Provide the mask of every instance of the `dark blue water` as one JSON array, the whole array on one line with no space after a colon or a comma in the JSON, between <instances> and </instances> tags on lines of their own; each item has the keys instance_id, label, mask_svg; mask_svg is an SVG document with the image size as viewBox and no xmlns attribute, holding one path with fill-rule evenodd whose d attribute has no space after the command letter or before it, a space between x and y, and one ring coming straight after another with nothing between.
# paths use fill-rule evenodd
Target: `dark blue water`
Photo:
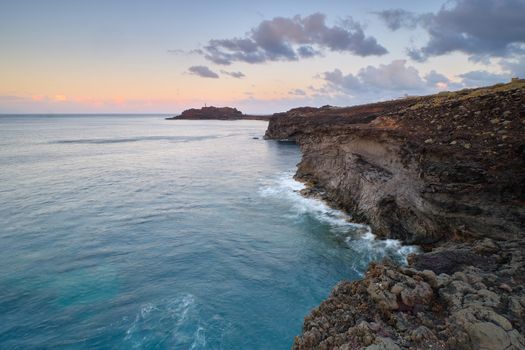
<instances>
[{"instance_id":1,"label":"dark blue water","mask_svg":"<svg viewBox=\"0 0 525 350\"><path fill-rule=\"evenodd\" d=\"M300 331L303 317L325 297L339 280L360 278L369 261L388 255L400 260L409 249L393 241L374 241L365 227L351 224L344 215L315 200L303 198L294 191L303 187L291 179L301 153L296 145L252 138L264 135L266 123L258 121L221 122L217 121L164 121L161 117L59 116L0 117L0 349L52 348L57 349L112 348L121 349L287 349Z\"/></svg>"}]
</instances>

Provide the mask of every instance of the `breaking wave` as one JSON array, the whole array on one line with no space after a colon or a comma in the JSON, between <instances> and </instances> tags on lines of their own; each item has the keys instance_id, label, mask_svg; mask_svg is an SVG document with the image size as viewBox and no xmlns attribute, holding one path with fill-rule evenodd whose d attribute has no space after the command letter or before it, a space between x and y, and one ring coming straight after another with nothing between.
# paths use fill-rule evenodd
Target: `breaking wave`
<instances>
[{"instance_id":1,"label":"breaking wave","mask_svg":"<svg viewBox=\"0 0 525 350\"><path fill-rule=\"evenodd\" d=\"M299 192L306 187L304 184L293 179L293 172L287 172L261 187L260 194L264 197L284 200L290 203L292 215L296 217L300 217L308 215L325 224L329 225L329 230L331 234L342 237L345 243L352 252L360 257L356 262L356 266L361 274L366 268L370 261L376 261L388 257L398 262L406 264L406 258L409 254L419 251L417 246L402 245L399 240L391 239L377 239L371 230L369 226L352 222L351 216L340 210L332 208L327 204L321 200L314 198L304 196Z\"/></svg>"}]
</instances>

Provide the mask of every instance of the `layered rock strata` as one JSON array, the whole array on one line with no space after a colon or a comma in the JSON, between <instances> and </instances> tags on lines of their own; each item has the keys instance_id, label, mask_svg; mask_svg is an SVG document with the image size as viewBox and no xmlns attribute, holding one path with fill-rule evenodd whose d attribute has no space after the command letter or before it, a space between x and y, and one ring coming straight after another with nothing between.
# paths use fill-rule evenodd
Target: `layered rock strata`
<instances>
[{"instance_id":1,"label":"layered rock strata","mask_svg":"<svg viewBox=\"0 0 525 350\"><path fill-rule=\"evenodd\" d=\"M291 110L270 121L265 138L295 140L302 149L303 155L295 178L307 183L310 189L334 205L351 213L356 221L367 222L378 236L400 239L404 242L421 245L426 252L413 257L408 268L383 263L372 265L363 281L343 282L336 287L331 296L305 319L303 334L296 339L294 347L299 349L338 348L396 349L400 348L485 349L525 349L523 321L525 301L524 279L525 174L525 81L485 88L459 91L346 108L306 108Z\"/></svg>"}]
</instances>

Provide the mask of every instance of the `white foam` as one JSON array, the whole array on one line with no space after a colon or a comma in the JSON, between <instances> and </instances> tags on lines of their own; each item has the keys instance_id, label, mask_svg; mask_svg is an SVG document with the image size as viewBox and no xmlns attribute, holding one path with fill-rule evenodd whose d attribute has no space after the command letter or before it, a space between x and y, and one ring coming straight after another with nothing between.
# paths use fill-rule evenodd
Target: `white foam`
<instances>
[{"instance_id":1,"label":"white foam","mask_svg":"<svg viewBox=\"0 0 525 350\"><path fill-rule=\"evenodd\" d=\"M305 188L304 184L293 179L293 172L286 172L266 186L260 189L260 194L264 197L271 197L284 199L290 202L294 211L299 216L306 214L313 216L320 221L331 225L335 227L351 227L365 231L367 230L367 226L350 222L350 217L343 212L332 208L322 201L314 198L306 197L300 194L300 191Z\"/></svg>"},{"instance_id":2,"label":"white foam","mask_svg":"<svg viewBox=\"0 0 525 350\"><path fill-rule=\"evenodd\" d=\"M309 215L320 221L330 226L330 231L337 235L343 235L348 246L361 254L368 265L368 261L379 260L387 256L389 256L401 262L406 263L406 256L411 253L415 252L419 249L414 246L403 246L399 240L391 239L381 240L376 238L369 226L351 222L351 217L342 211L334 209L329 206L324 202L318 199L302 196L299 191L305 188L304 184L293 179L293 172L287 172L268 183L260 189L259 193L264 197L271 198L275 198L289 202L294 216L299 218L305 215Z\"/></svg>"},{"instance_id":3,"label":"white foam","mask_svg":"<svg viewBox=\"0 0 525 350\"><path fill-rule=\"evenodd\" d=\"M185 348L198 349L204 349L206 344L205 328L200 325L200 320L194 297L191 293L169 300L164 299L156 303L148 303L143 305L140 309L131 325L127 330L124 340L130 344L132 348L141 348L154 347L160 344L170 344L177 348L181 346ZM158 329L168 330L159 337Z\"/></svg>"},{"instance_id":4,"label":"white foam","mask_svg":"<svg viewBox=\"0 0 525 350\"><path fill-rule=\"evenodd\" d=\"M203 327L199 326L195 332L194 335L194 340L191 346L190 350L196 349L205 348L206 344L205 331Z\"/></svg>"}]
</instances>

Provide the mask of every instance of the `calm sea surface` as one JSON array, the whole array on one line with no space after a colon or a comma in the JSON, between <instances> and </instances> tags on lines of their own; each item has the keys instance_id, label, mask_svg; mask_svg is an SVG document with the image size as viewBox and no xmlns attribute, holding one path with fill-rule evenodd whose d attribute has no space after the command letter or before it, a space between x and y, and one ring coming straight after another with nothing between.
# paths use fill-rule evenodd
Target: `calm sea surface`
<instances>
[{"instance_id":1,"label":"calm sea surface","mask_svg":"<svg viewBox=\"0 0 525 350\"><path fill-rule=\"evenodd\" d=\"M351 224L344 215L315 200L302 198L297 192L303 186L291 179L301 154L296 144L261 140L268 123L257 121L166 121L160 116L3 116L0 122L0 349L87 349L287 349L300 332L304 316L324 298L339 280L359 278L370 261L388 255L400 261L410 249L392 241L374 241L365 227Z\"/></svg>"}]
</instances>

